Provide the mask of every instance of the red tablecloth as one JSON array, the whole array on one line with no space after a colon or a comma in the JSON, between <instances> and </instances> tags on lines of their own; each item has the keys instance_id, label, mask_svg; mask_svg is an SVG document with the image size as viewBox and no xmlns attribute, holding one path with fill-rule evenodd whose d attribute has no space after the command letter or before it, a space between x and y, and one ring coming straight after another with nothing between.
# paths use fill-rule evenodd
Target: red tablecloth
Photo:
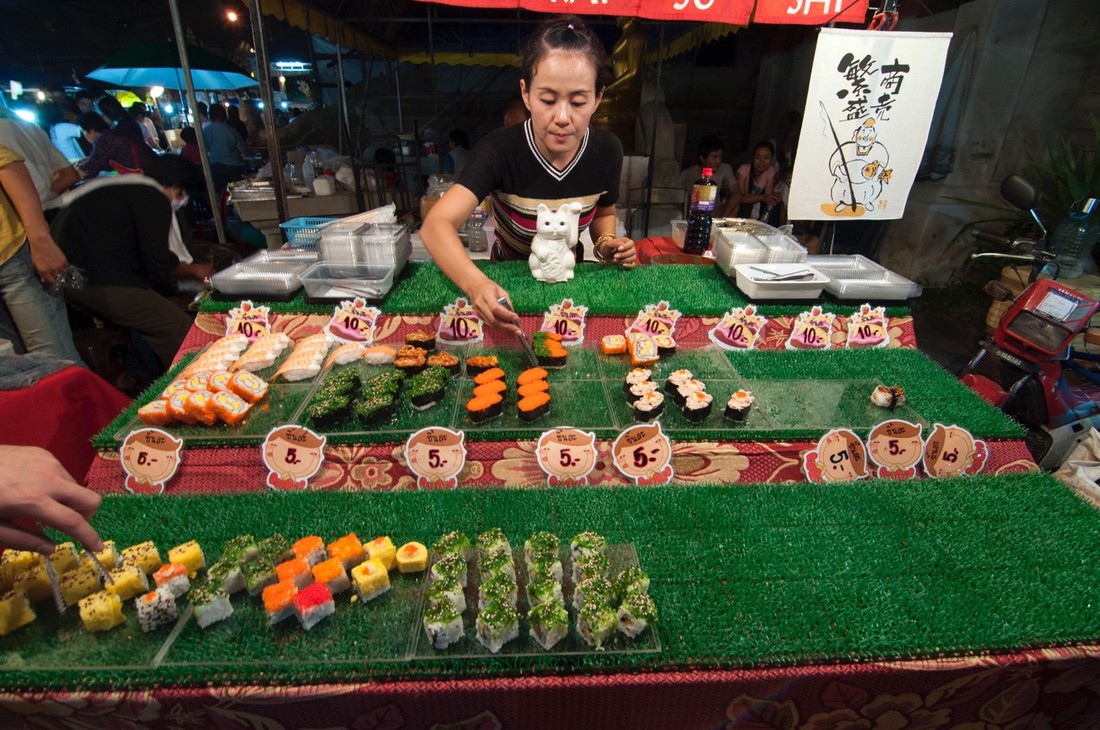
<instances>
[{"instance_id":1,"label":"red tablecloth","mask_svg":"<svg viewBox=\"0 0 1100 730\"><path fill-rule=\"evenodd\" d=\"M650 263L653 257L658 255L683 253L683 250L675 244L672 238L653 237L641 239L635 242L637 262L641 264L646 264Z\"/></svg>"},{"instance_id":2,"label":"red tablecloth","mask_svg":"<svg viewBox=\"0 0 1100 730\"><path fill-rule=\"evenodd\" d=\"M48 376L27 388L0 392L0 442L11 445L29 445L41 447L51 452L76 480L82 483L95 454L89 440L130 404L130 399L91 371L80 367L70 366Z\"/></svg>"}]
</instances>

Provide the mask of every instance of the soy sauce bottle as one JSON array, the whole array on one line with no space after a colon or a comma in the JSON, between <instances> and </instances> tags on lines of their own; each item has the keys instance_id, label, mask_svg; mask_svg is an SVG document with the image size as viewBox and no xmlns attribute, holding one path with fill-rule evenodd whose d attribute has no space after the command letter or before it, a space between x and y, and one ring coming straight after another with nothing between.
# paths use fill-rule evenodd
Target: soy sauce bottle
<instances>
[{"instance_id":1,"label":"soy sauce bottle","mask_svg":"<svg viewBox=\"0 0 1100 730\"><path fill-rule=\"evenodd\" d=\"M700 255L709 248L713 214L716 207L718 188L712 177L713 172L712 168L702 168L702 177L693 184L684 248L685 253Z\"/></svg>"}]
</instances>

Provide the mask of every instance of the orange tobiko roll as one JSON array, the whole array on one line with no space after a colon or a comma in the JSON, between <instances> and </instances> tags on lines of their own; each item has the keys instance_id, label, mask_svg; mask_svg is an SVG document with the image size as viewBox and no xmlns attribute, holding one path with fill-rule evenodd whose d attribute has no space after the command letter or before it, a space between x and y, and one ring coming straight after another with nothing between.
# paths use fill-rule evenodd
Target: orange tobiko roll
<instances>
[{"instance_id":1,"label":"orange tobiko roll","mask_svg":"<svg viewBox=\"0 0 1100 730\"><path fill-rule=\"evenodd\" d=\"M494 367L484 371L475 376L474 381L480 385L496 380L504 379L505 375L504 371L498 367Z\"/></svg>"}]
</instances>

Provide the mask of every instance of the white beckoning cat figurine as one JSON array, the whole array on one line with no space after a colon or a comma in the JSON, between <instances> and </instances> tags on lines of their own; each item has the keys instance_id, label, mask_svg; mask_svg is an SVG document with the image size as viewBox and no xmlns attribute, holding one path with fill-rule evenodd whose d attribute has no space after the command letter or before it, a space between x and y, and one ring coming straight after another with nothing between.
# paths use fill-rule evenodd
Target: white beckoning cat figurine
<instances>
[{"instance_id":1,"label":"white beckoning cat figurine","mask_svg":"<svg viewBox=\"0 0 1100 730\"><path fill-rule=\"evenodd\" d=\"M531 243L531 253L529 257L529 267L534 277L539 281L554 283L569 281L574 277L575 257L573 250L578 241L578 225L582 204L578 202L569 202L553 210L540 203L537 210L537 231Z\"/></svg>"}]
</instances>

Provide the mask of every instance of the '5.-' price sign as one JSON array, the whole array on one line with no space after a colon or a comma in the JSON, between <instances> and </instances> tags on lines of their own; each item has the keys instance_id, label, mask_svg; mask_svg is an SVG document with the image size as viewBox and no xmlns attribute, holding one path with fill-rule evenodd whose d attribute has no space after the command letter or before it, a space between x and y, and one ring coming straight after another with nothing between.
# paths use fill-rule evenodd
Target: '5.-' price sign
<instances>
[{"instance_id":1,"label":"'5.-' price sign","mask_svg":"<svg viewBox=\"0 0 1100 730\"><path fill-rule=\"evenodd\" d=\"M672 449L670 440L663 432L659 422L634 425L621 432L612 445L612 458L617 469L640 486L667 484L672 480L674 475L671 463Z\"/></svg>"},{"instance_id":2,"label":"'5.-' price sign","mask_svg":"<svg viewBox=\"0 0 1100 730\"><path fill-rule=\"evenodd\" d=\"M549 486L568 486L583 485L588 483L587 477L595 466L597 453L595 434L570 427L559 427L543 433L538 442L536 452L540 468L547 474Z\"/></svg>"},{"instance_id":3,"label":"'5.-' price sign","mask_svg":"<svg viewBox=\"0 0 1100 730\"><path fill-rule=\"evenodd\" d=\"M252 301L246 300L241 302L240 306L231 309L226 321L226 336L237 335L243 335L247 337L249 342L253 342L260 337L269 333L270 329L269 318L270 311L268 307L254 305Z\"/></svg>"}]
</instances>

